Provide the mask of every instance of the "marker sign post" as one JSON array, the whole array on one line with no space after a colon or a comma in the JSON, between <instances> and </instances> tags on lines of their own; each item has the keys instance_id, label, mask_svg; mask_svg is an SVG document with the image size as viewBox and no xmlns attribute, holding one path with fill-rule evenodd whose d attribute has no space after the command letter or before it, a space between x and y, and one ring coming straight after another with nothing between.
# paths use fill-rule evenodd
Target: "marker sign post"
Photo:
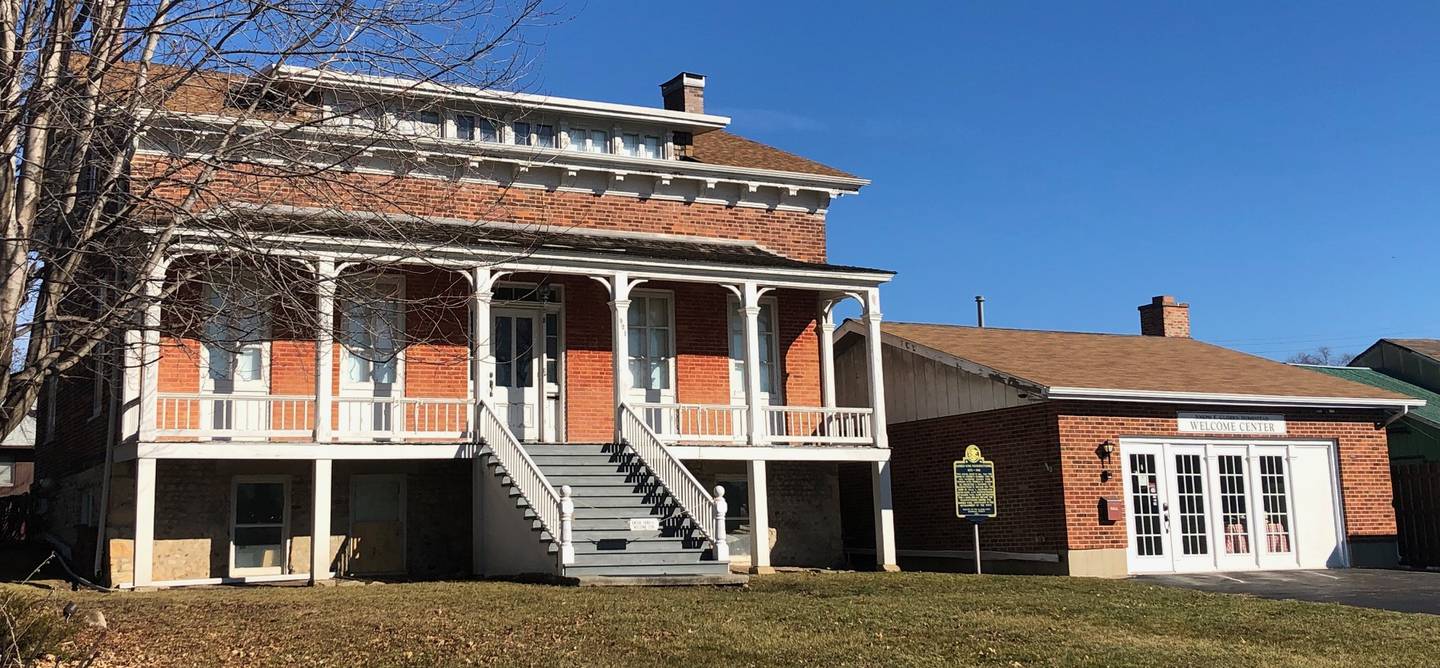
<instances>
[{"instance_id":1,"label":"marker sign post","mask_svg":"<svg viewBox=\"0 0 1440 668\"><path fill-rule=\"evenodd\" d=\"M996 516L995 468L993 462L984 459L978 446L973 444L966 447L964 458L953 462L953 470L955 493L956 516L971 521L973 529L976 574L981 572L979 524L985 520Z\"/></svg>"}]
</instances>

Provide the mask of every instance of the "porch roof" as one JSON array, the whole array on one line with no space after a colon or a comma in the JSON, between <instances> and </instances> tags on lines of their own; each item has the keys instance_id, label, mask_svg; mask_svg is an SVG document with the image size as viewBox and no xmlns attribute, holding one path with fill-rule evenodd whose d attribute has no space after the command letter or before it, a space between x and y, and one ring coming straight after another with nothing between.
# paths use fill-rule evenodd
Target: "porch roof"
<instances>
[{"instance_id":1,"label":"porch roof","mask_svg":"<svg viewBox=\"0 0 1440 668\"><path fill-rule=\"evenodd\" d=\"M576 252L598 258L624 258L692 263L705 266L800 270L844 274L870 274L883 283L895 274L891 270L797 260L776 253L755 242L673 234L598 230L569 227L383 213L273 206L231 207L214 217L229 221L220 231L243 229L252 234L312 237L324 241L354 239L401 244L397 249L419 254L442 247L484 248L522 257L541 251Z\"/></svg>"}]
</instances>

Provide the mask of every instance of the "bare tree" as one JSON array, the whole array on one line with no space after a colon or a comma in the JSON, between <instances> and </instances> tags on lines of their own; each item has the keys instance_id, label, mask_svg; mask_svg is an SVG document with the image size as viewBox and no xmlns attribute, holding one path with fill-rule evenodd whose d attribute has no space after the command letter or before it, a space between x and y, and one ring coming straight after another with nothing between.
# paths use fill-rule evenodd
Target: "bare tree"
<instances>
[{"instance_id":1,"label":"bare tree","mask_svg":"<svg viewBox=\"0 0 1440 668\"><path fill-rule=\"evenodd\" d=\"M6 157L0 188L0 348L12 371L0 376L0 436L15 428L45 383L109 349L152 303L166 301L166 326L191 337L231 343L269 334L247 331L247 312L262 309L292 316L291 331L309 327L317 278L305 266L279 256L266 236L279 230L387 240L390 258L424 258L427 248L454 242L464 226L427 224L430 207L395 194L392 177L355 175L354 164L379 150L419 154L415 127L389 122L397 109L414 114L441 92L465 85L487 90L518 88L529 64L526 34L548 18L536 0L387 0L288 0L276 3L224 0L0 0L0 149ZM394 85L339 102L331 97L324 73L337 71L380 77ZM181 241L203 237L214 251L176 261L162 287L149 278ZM197 281L226 281L226 298L208 301L193 291ZM393 213L369 217L332 215L339 208ZM306 202L279 216L267 201ZM185 122L199 115L212 119L203 133ZM142 146L165 146L164 158ZM494 198L495 209L506 207L503 194ZM474 218L504 218L503 210Z\"/></svg>"},{"instance_id":2,"label":"bare tree","mask_svg":"<svg viewBox=\"0 0 1440 668\"><path fill-rule=\"evenodd\" d=\"M1350 353L1338 353L1326 346L1321 346L1313 351L1296 353L1287 359L1288 363L1327 366L1346 366L1354 359L1355 355Z\"/></svg>"}]
</instances>

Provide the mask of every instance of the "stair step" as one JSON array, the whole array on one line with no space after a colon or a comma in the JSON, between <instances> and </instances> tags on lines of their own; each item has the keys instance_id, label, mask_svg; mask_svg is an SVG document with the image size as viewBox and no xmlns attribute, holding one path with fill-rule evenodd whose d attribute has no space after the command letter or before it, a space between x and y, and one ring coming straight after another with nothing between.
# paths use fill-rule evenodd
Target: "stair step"
<instances>
[{"instance_id":1,"label":"stair step","mask_svg":"<svg viewBox=\"0 0 1440 668\"><path fill-rule=\"evenodd\" d=\"M592 465L576 464L562 464L550 466L541 466L540 470L548 477L581 476L589 476L604 475L623 479L628 476L632 476L637 479L648 477L648 473L642 474L639 466L606 463Z\"/></svg>"},{"instance_id":2,"label":"stair step","mask_svg":"<svg viewBox=\"0 0 1440 668\"><path fill-rule=\"evenodd\" d=\"M639 537L628 535L627 531L624 535L601 538L588 538L577 535L573 536L573 545L577 554L584 553L659 553L689 550L702 550L707 549L708 542L698 537L692 538L683 538L678 536L662 537L649 536Z\"/></svg>"},{"instance_id":3,"label":"stair step","mask_svg":"<svg viewBox=\"0 0 1440 668\"><path fill-rule=\"evenodd\" d=\"M576 552L575 563L566 567L583 566L664 566L707 563L703 558L708 554L708 550L678 550L671 552L632 553L624 551L610 552Z\"/></svg>"},{"instance_id":4,"label":"stair step","mask_svg":"<svg viewBox=\"0 0 1440 668\"><path fill-rule=\"evenodd\" d=\"M679 536L691 534L698 534L698 530L688 521L662 521L660 529L647 531L629 531L629 518L576 518L572 530L577 540L582 537L595 538L603 534L605 538L620 537L612 534L620 534L639 537L648 536Z\"/></svg>"},{"instance_id":5,"label":"stair step","mask_svg":"<svg viewBox=\"0 0 1440 668\"><path fill-rule=\"evenodd\" d=\"M578 502L575 512L575 520L577 525L587 520L610 518L652 518L664 521L671 519L678 521L679 515L668 508L658 508L650 505L640 506L594 507L581 506Z\"/></svg>"},{"instance_id":6,"label":"stair step","mask_svg":"<svg viewBox=\"0 0 1440 668\"><path fill-rule=\"evenodd\" d=\"M570 484L576 497L590 497L640 495L655 492L661 489L655 482L626 483L603 479L596 477L585 477L576 481L580 484L572 483L557 483L554 478L550 478L551 483L558 488L562 484Z\"/></svg>"},{"instance_id":7,"label":"stair step","mask_svg":"<svg viewBox=\"0 0 1440 668\"><path fill-rule=\"evenodd\" d=\"M696 575L705 574L714 575L729 574L729 562L707 562L680 564L619 564L597 565L566 565L564 571L566 576L591 576L595 575L624 576Z\"/></svg>"},{"instance_id":8,"label":"stair step","mask_svg":"<svg viewBox=\"0 0 1440 668\"><path fill-rule=\"evenodd\" d=\"M583 494L576 492L572 497L577 508L588 507L644 507L648 508L660 505L668 506L668 495L662 494L655 495L649 494L627 494L619 495L615 494L605 495Z\"/></svg>"}]
</instances>

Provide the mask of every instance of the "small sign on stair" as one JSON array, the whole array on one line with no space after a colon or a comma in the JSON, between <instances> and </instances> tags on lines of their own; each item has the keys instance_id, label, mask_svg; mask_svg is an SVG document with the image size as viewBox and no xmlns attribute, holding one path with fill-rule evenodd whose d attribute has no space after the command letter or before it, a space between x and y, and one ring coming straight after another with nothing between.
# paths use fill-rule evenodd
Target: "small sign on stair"
<instances>
[{"instance_id":1,"label":"small sign on stair","mask_svg":"<svg viewBox=\"0 0 1440 668\"><path fill-rule=\"evenodd\" d=\"M633 532L643 532L658 531L660 527L658 518L631 518L629 521L629 530Z\"/></svg>"}]
</instances>

